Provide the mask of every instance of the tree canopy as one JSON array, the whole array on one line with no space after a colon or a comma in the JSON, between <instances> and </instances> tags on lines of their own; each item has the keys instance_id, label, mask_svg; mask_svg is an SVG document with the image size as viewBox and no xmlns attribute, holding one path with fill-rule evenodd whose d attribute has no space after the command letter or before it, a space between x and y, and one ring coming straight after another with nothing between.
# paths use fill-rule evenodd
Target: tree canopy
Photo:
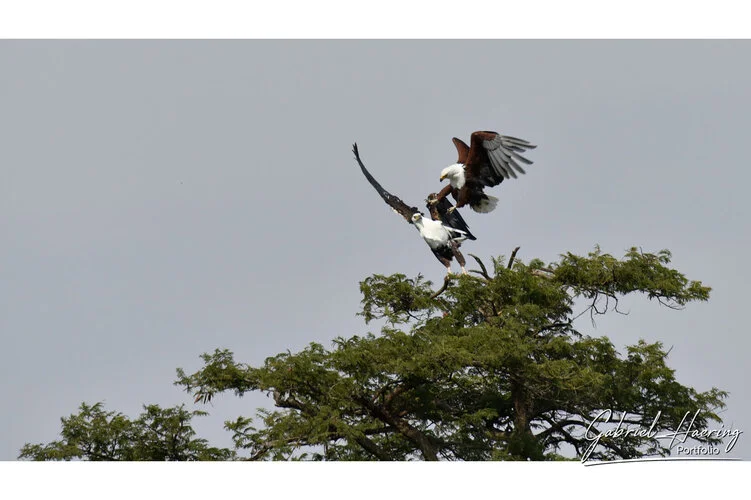
<instances>
[{"instance_id":1,"label":"tree canopy","mask_svg":"<svg viewBox=\"0 0 751 500\"><path fill-rule=\"evenodd\" d=\"M62 418L61 440L46 444L25 444L18 458L34 460L144 461L230 460L237 456L233 450L208 447L206 439L194 439L195 433L191 425L192 417L206 415L203 411L186 411L183 405L164 409L156 405L146 405L142 414L134 421L119 412L105 411L102 402L91 405L84 403L79 406L79 413Z\"/></svg>"},{"instance_id":2,"label":"tree canopy","mask_svg":"<svg viewBox=\"0 0 751 500\"><path fill-rule=\"evenodd\" d=\"M184 434L180 453L170 455L165 446L145 447L146 424L130 423L120 415L104 414L108 441L119 452L107 454L95 447L81 448L81 438L69 429L91 429L92 411L101 413L101 408L81 406L88 414L63 421L63 441L46 445L25 445L21 458L56 459L71 457L144 459L363 460L548 460L575 455L598 460L670 454L669 444L650 435L605 436L593 443L587 428L604 411L612 411L614 420L664 431L680 428L686 413L696 414L695 429L720 421L717 411L724 407L725 391L714 388L702 393L680 384L666 362L667 354L661 343L640 341L620 354L608 338L581 334L575 323L618 311L618 301L626 295L640 294L674 310L708 298L711 289L669 267L671 255L667 250L652 254L632 248L620 259L596 249L585 257L568 253L548 265L536 259L526 264L515 258L494 258L490 267L473 255L479 267L472 275L449 278L438 291L422 277L372 275L360 283L363 319L383 323L380 333L335 339L330 350L315 342L299 352L277 354L256 367L236 361L230 349L202 355L203 367L191 375L179 368L176 383L203 404L222 392L240 396L257 390L272 397L274 410L259 409L254 417L242 416L224 424L233 436L236 450L217 450ZM696 440L716 444L719 439L710 435ZM180 409L184 418L197 415Z\"/></svg>"},{"instance_id":3,"label":"tree canopy","mask_svg":"<svg viewBox=\"0 0 751 500\"><path fill-rule=\"evenodd\" d=\"M260 412L260 426L244 416L226 425L234 434L235 444L255 459L287 459L294 457L341 460L427 460L554 459L565 442L581 457L589 446L585 430L601 411L611 409L630 423L649 423L661 412L656 430L677 429L685 413L698 411L697 428L719 418L716 411L724 406L725 392L714 388L701 393L677 383L661 343L638 342L621 355L608 338L582 335L573 324L576 317L588 312L590 317L613 312L624 295L640 293L673 309L708 299L710 289L668 267L671 255L667 250L652 255L633 248L620 260L597 249L585 257L568 253L547 267L538 259L526 264L514 259L506 266L501 258L493 259L491 271L478 258L476 276L455 277L437 294L423 277L373 275L361 283L364 321L386 320L380 334L335 339L333 350L314 343L299 353L283 353L267 359L259 368L236 362L231 352L223 349L203 356L205 367L190 376L178 369L178 384L205 402L215 394L231 390L237 395L260 390L272 396L277 410ZM634 458L646 453L668 454L670 450L654 438L630 436L623 439L601 439L589 458ZM588 301L585 310L576 314L573 309L576 299Z\"/></svg>"}]
</instances>

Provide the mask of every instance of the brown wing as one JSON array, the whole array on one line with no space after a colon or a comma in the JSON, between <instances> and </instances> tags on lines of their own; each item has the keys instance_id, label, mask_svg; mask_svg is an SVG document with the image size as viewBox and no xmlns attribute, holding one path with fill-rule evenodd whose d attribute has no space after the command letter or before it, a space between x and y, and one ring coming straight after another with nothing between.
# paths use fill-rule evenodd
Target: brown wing
<instances>
[{"instance_id":1,"label":"brown wing","mask_svg":"<svg viewBox=\"0 0 751 500\"><path fill-rule=\"evenodd\" d=\"M353 152L358 163L363 173L367 179L383 199L393 210L404 218L408 222L412 225L412 215L420 211L415 207L410 207L400 199L386 191L373 177L368 171L360 159L357 144L353 144Z\"/></svg>"},{"instance_id":2,"label":"brown wing","mask_svg":"<svg viewBox=\"0 0 751 500\"><path fill-rule=\"evenodd\" d=\"M525 175L525 171L518 163L532 164L532 162L519 154L536 147L525 140L503 135L490 131L476 131L471 136L471 144L465 168L468 177L486 186L494 186L510 177L517 178L517 172Z\"/></svg>"},{"instance_id":3,"label":"brown wing","mask_svg":"<svg viewBox=\"0 0 751 500\"><path fill-rule=\"evenodd\" d=\"M458 158L457 163L466 164L467 158L470 150L469 146L461 140L455 137L452 140L458 152Z\"/></svg>"}]
</instances>

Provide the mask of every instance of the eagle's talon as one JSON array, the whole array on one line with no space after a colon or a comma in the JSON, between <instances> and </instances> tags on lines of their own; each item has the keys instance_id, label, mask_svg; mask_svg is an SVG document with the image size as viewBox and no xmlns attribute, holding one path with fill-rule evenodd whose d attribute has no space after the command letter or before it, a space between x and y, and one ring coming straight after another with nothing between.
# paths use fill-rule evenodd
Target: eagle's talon
<instances>
[{"instance_id":1,"label":"eagle's talon","mask_svg":"<svg viewBox=\"0 0 751 500\"><path fill-rule=\"evenodd\" d=\"M450 207L447 211L448 214L452 214L456 209L456 206L451 206L453 207Z\"/></svg>"}]
</instances>

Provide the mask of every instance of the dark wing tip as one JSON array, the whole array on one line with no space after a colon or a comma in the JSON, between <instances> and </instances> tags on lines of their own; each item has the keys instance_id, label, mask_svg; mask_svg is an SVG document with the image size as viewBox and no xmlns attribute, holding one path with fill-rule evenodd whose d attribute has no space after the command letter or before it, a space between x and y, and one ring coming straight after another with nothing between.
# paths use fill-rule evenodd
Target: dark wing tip
<instances>
[{"instance_id":1,"label":"dark wing tip","mask_svg":"<svg viewBox=\"0 0 751 500\"><path fill-rule=\"evenodd\" d=\"M451 213L447 212L452 206L451 202L448 199L444 198L439 202L432 206L431 215L432 215L434 209L438 218L433 220L438 220L444 224L444 225L463 232L467 235L467 239L473 240L477 239L470 231L466 222L457 209ZM432 197L436 197L435 193L431 193L426 201L429 203ZM429 210L431 207L429 204L428 206Z\"/></svg>"},{"instance_id":2,"label":"dark wing tip","mask_svg":"<svg viewBox=\"0 0 751 500\"><path fill-rule=\"evenodd\" d=\"M465 228L464 230L467 235L467 239L472 240L477 240L477 239L470 231L466 223L462 217L461 222L461 223Z\"/></svg>"},{"instance_id":3,"label":"dark wing tip","mask_svg":"<svg viewBox=\"0 0 751 500\"><path fill-rule=\"evenodd\" d=\"M418 212L417 207L410 207L397 197L386 191L370 173L366 168L359 156L359 152L356 142L353 145L353 152L362 172L368 181L373 187L384 201L397 213L403 217L408 223L412 223L411 218L414 213Z\"/></svg>"}]
</instances>

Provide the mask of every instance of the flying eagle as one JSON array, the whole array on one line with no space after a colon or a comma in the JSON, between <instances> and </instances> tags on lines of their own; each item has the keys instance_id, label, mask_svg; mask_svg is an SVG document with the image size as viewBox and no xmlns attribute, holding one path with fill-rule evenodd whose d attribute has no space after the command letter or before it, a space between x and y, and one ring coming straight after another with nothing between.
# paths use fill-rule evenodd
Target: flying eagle
<instances>
[{"instance_id":1,"label":"flying eagle","mask_svg":"<svg viewBox=\"0 0 751 500\"><path fill-rule=\"evenodd\" d=\"M533 162L518 154L537 147L524 140L490 131L477 131L471 134L471 147L458 138L452 138L459 154L457 162L445 168L441 173L440 180L449 179L449 184L437 194L434 203L443 200L450 192L457 203L449 209L449 213L468 204L477 213L486 213L495 209L499 198L485 194L483 188L496 186L509 177L517 178L517 174L514 170L524 175L525 171L516 160L529 165Z\"/></svg>"},{"instance_id":2,"label":"flying eagle","mask_svg":"<svg viewBox=\"0 0 751 500\"><path fill-rule=\"evenodd\" d=\"M429 194L427 207L431 214L431 219L426 219L416 207L410 207L400 199L386 191L373 177L365 167L360 158L357 144L353 144L353 153L365 177L389 206L409 223L415 226L436 257L447 268L447 273L451 274L451 262L454 256L460 265L463 273L467 273L465 268L466 262L459 249L460 243L466 239L475 240L464 220L458 212L448 213L451 204L448 200L428 201L436 198L435 194Z\"/></svg>"}]
</instances>

